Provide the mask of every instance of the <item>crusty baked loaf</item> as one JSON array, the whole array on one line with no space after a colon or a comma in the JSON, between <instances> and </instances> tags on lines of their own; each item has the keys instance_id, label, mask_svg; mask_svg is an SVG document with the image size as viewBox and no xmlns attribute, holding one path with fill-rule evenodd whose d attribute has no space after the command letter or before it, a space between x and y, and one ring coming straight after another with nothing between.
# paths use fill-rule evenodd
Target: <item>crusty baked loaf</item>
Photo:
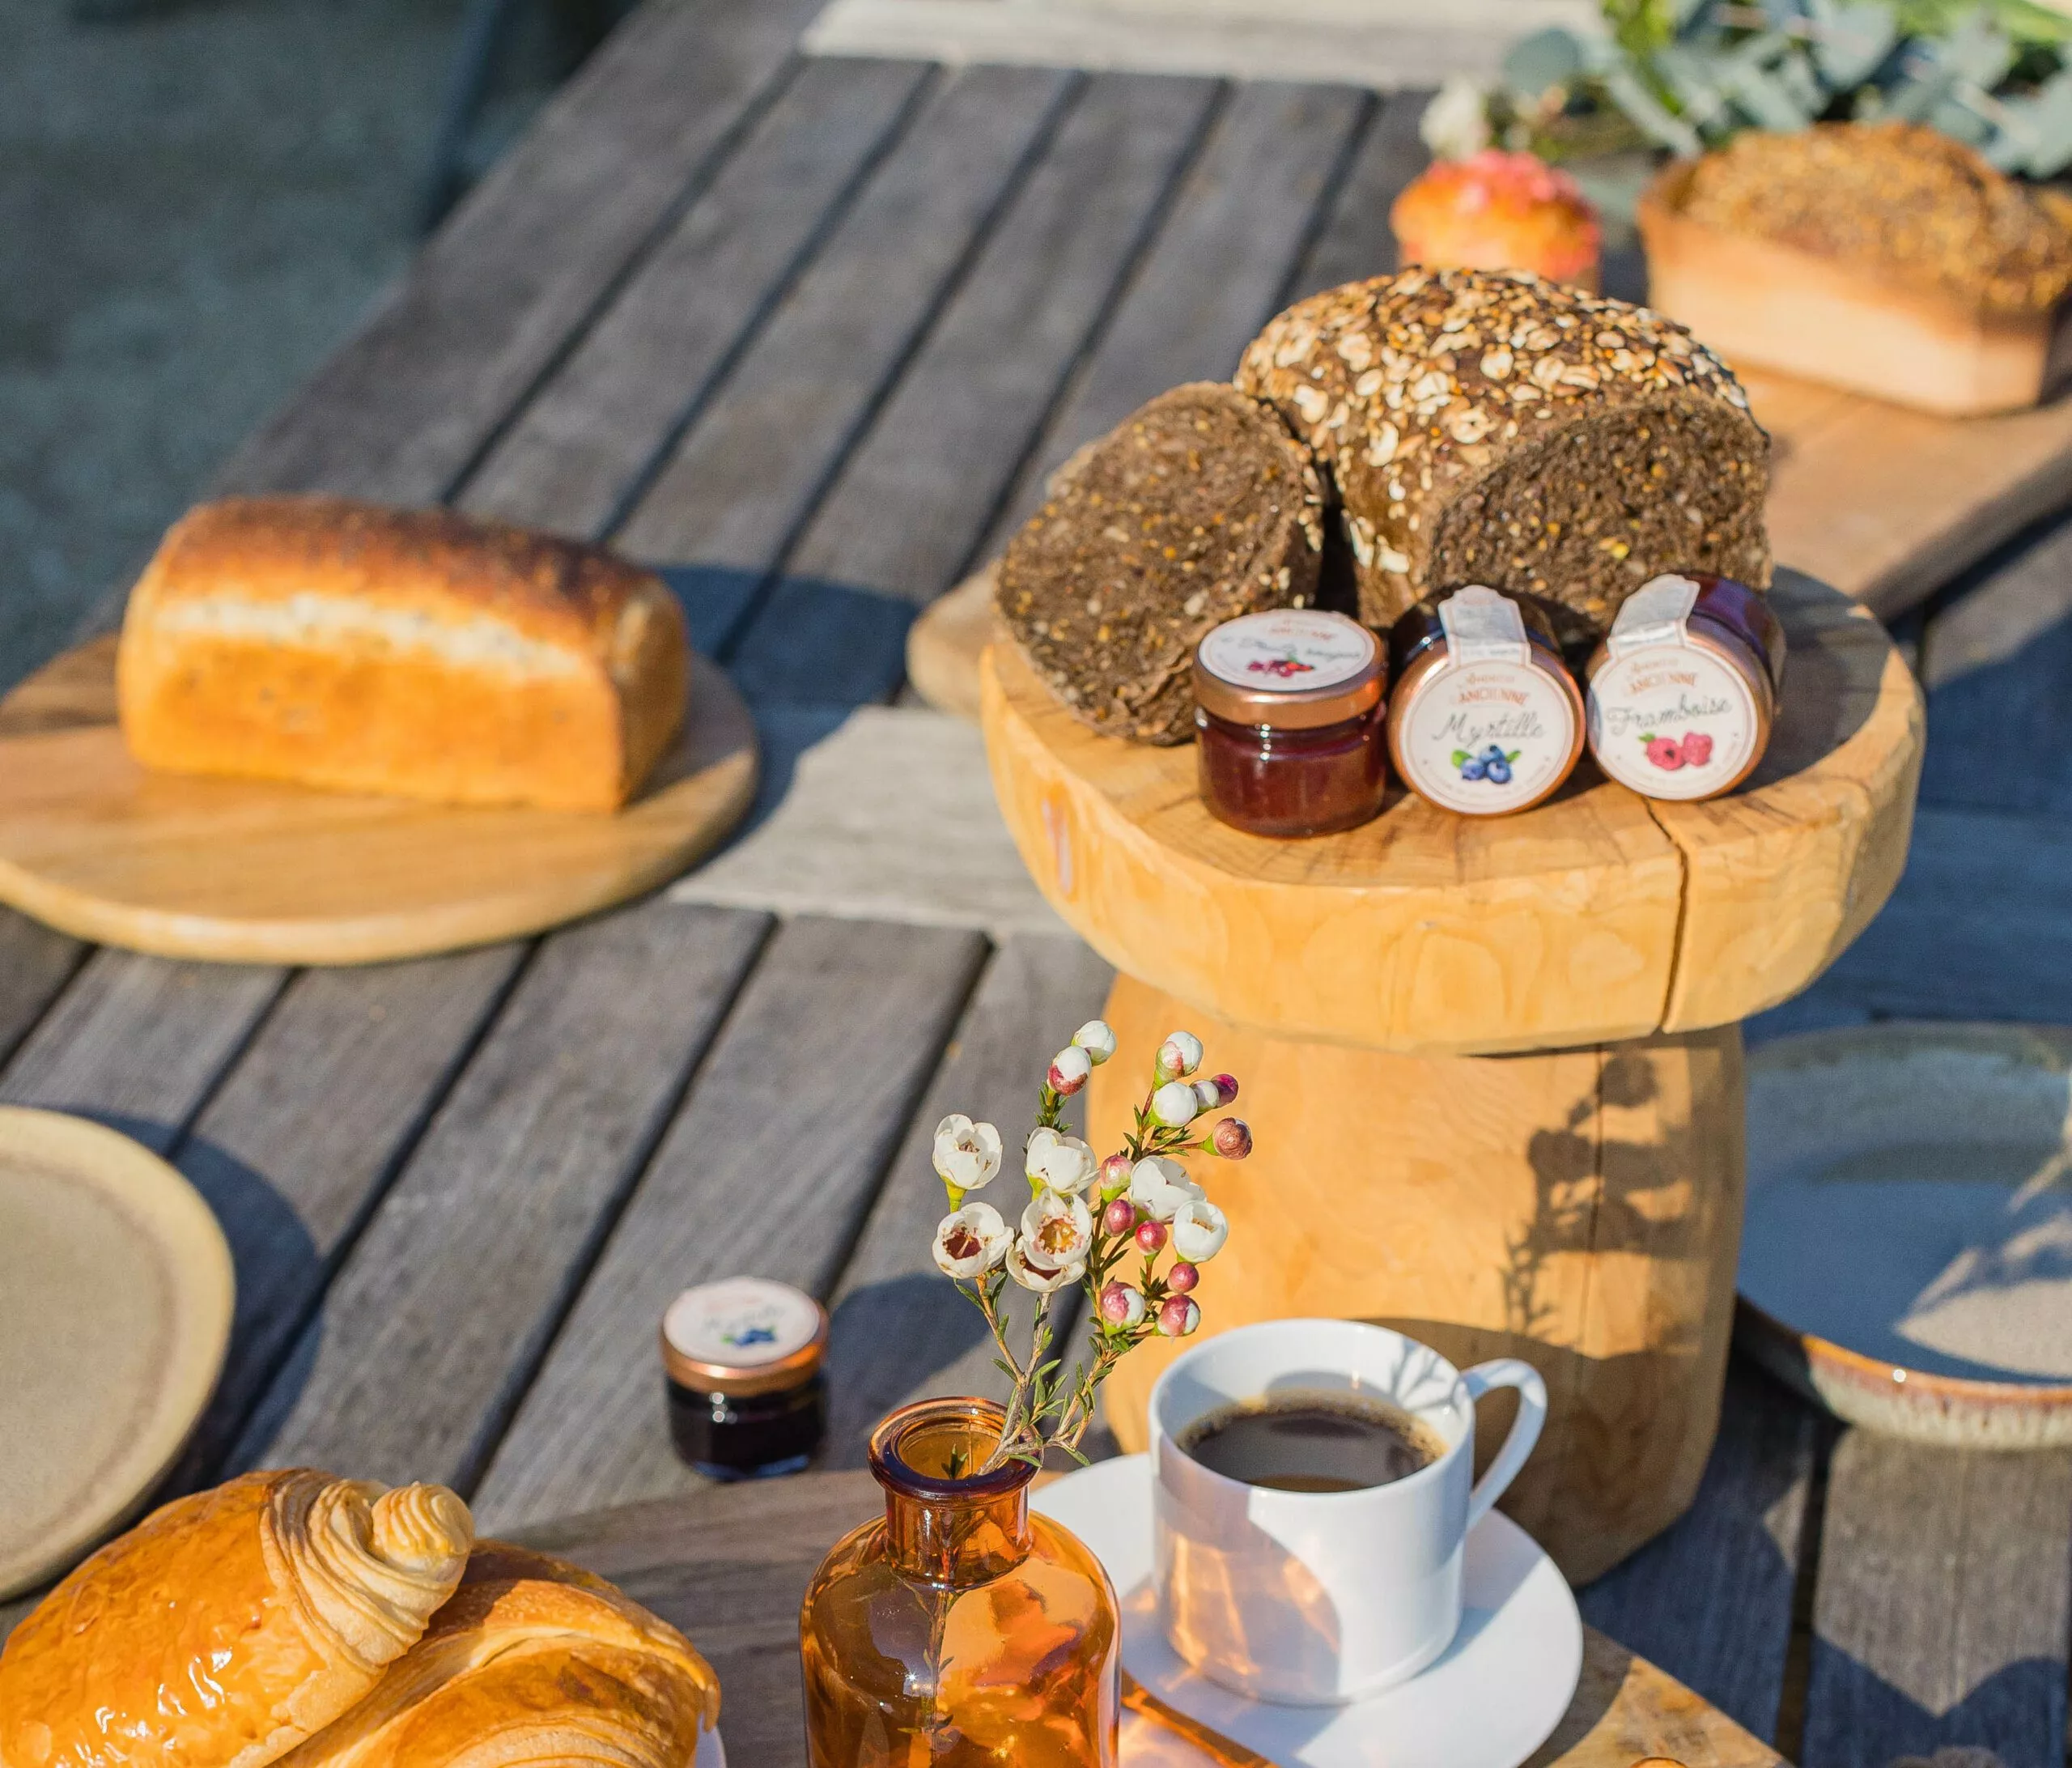
<instances>
[{"instance_id":1,"label":"crusty baked loaf","mask_svg":"<svg viewBox=\"0 0 2072 1768\"><path fill-rule=\"evenodd\" d=\"M1242 389L1274 402L1332 474L1357 573L1362 618L1386 626L1424 595L1471 583L1539 595L1565 611L1565 643L1602 634L1627 594L1664 570L1709 572L1767 588L1772 564L1762 513L1768 475L1768 438L1750 416L1744 393L1723 364L1682 329L1650 311L1556 286L1524 272L1411 271L1319 293L1280 314L1246 351L1236 379Z\"/></svg>"},{"instance_id":2,"label":"crusty baked loaf","mask_svg":"<svg viewBox=\"0 0 2072 1768\"><path fill-rule=\"evenodd\" d=\"M1004 623L1034 668L1081 718L1103 732L1163 745L1192 736L1191 661L1195 644L1212 627L1241 614L1307 603L1315 595L1323 540L1322 485L1310 457L1271 409L1221 383L1181 385L1151 401L1101 442L1080 453L1053 481L1050 499L1012 541L1000 566L997 605Z\"/></svg>"},{"instance_id":3,"label":"crusty baked loaf","mask_svg":"<svg viewBox=\"0 0 2072 1768\"><path fill-rule=\"evenodd\" d=\"M700 1736L717 1721L720 1690L710 1668L681 1634L599 1579L562 1562L500 1543L484 1542L469 1563L465 1583L422 1638L358 1707L284 1759L281 1768L542 1768L550 1764L591 1768L690 1768Z\"/></svg>"},{"instance_id":4,"label":"crusty baked loaf","mask_svg":"<svg viewBox=\"0 0 2072 1768\"><path fill-rule=\"evenodd\" d=\"M1723 232L1767 239L1883 272L1900 285L1942 294L1967 309L1998 314L2036 313L2053 308L2072 287L2072 233L2061 201L2031 190L1992 166L1972 148L1930 126L1896 122L1823 124L1791 134L1748 131L1662 181L1688 219Z\"/></svg>"},{"instance_id":5,"label":"crusty baked loaf","mask_svg":"<svg viewBox=\"0 0 2072 1768\"><path fill-rule=\"evenodd\" d=\"M119 649L117 698L129 748L148 768L248 776L456 803L525 804L568 810L612 810L625 802L665 750L685 715L689 653L681 610L661 580L597 548L440 511L401 511L315 497L231 499L198 508L171 530L131 595Z\"/></svg>"},{"instance_id":6,"label":"crusty baked loaf","mask_svg":"<svg viewBox=\"0 0 2072 1768\"><path fill-rule=\"evenodd\" d=\"M15 1631L0 1656L0 1763L6 1768L264 1768L354 1706L414 1643L461 1581L473 1536L469 1511L446 1488L415 1485L391 1491L306 1469L255 1473L168 1504L77 1567Z\"/></svg>"}]
</instances>

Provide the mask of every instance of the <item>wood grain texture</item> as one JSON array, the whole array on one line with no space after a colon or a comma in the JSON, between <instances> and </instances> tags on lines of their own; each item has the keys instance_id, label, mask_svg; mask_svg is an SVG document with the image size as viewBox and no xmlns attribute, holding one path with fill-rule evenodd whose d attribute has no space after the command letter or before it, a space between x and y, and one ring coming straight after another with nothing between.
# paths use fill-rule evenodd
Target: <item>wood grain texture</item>
<instances>
[{"instance_id":1,"label":"wood grain texture","mask_svg":"<svg viewBox=\"0 0 2072 1768\"><path fill-rule=\"evenodd\" d=\"M0 1063L3 1065L85 959L87 950L80 944L12 910L0 909Z\"/></svg>"},{"instance_id":2,"label":"wood grain texture","mask_svg":"<svg viewBox=\"0 0 2072 1768\"><path fill-rule=\"evenodd\" d=\"M88 1116L122 1131L162 1155L172 1154L195 1114L278 997L286 976L279 969L195 965L104 949L94 954L0 1074L0 1103L40 1106Z\"/></svg>"},{"instance_id":3,"label":"wood grain texture","mask_svg":"<svg viewBox=\"0 0 2072 1768\"><path fill-rule=\"evenodd\" d=\"M1209 112L1216 91L1208 82L1110 75L1095 78L1079 100L805 534L788 567L793 572L924 601L940 594L973 551L1070 370L1140 257Z\"/></svg>"},{"instance_id":4,"label":"wood grain texture","mask_svg":"<svg viewBox=\"0 0 2072 1768\"><path fill-rule=\"evenodd\" d=\"M1354 156L1321 229L1284 295L1289 304L1332 287L1392 272L1398 267L1399 254L1387 216L1396 196L1431 160L1417 130L1432 92L1415 90L1387 96Z\"/></svg>"},{"instance_id":5,"label":"wood grain texture","mask_svg":"<svg viewBox=\"0 0 2072 1768\"><path fill-rule=\"evenodd\" d=\"M809 64L760 121L713 181L641 264L627 286L493 449L460 500L464 508L588 538L605 531L629 489L705 397L774 309L898 130L927 70L915 63Z\"/></svg>"},{"instance_id":6,"label":"wood grain texture","mask_svg":"<svg viewBox=\"0 0 2072 1768\"><path fill-rule=\"evenodd\" d=\"M1311 1315L1381 1320L1435 1346L1460 1366L1511 1354L1532 1361L1548 1381L1550 1415L1539 1448L1502 1502L1576 1582L1597 1576L1675 1519L1697 1492L1714 1436L1730 1338L1743 1192L1743 1075L1737 1028L1599 1048L1497 1058L1426 1057L1292 1040L1241 1028L1122 975L1105 1015L1126 1048L1153 1047L1178 1023L1204 1039L1207 1067L1237 1074L1256 1148L1242 1165L1202 1161L1197 1175L1230 1219L1230 1238L1200 1286L1205 1333L1254 1321ZM1109 1380L1106 1413L1124 1449L1141 1448L1149 1386L1182 1346L1160 1340L1136 1351ZM1091 1141L1117 1146L1128 1126L1135 1079L1100 1069L1088 1088Z\"/></svg>"},{"instance_id":7,"label":"wood grain texture","mask_svg":"<svg viewBox=\"0 0 2072 1768\"><path fill-rule=\"evenodd\" d=\"M816 0L655 0L612 37L459 208L377 313L278 417L257 433L219 477L219 491L322 490L406 504L439 501L456 489L488 441L606 299L625 270L723 160L745 118L788 70L796 32L812 15Z\"/></svg>"},{"instance_id":8,"label":"wood grain texture","mask_svg":"<svg viewBox=\"0 0 2072 1768\"><path fill-rule=\"evenodd\" d=\"M1012 646L995 646L982 665L983 712L997 794L1026 862L1054 907L1119 969L1244 1023L1416 1053L1484 1053L1607 1040L1734 1022L1802 988L1862 930L1893 890L1903 864L1923 734L1919 691L1877 622L1824 587L1790 577L1776 602L1796 652L1771 754L1747 788L1705 805L1651 804L1585 768L1546 806L1509 818L1459 818L1399 791L1376 820L1344 835L1287 843L1246 835L1215 820L1199 798L1191 749L1156 749L1094 735L1055 699Z\"/></svg>"},{"instance_id":9,"label":"wood grain texture","mask_svg":"<svg viewBox=\"0 0 2072 1768\"><path fill-rule=\"evenodd\" d=\"M1962 1745L1989 1749L2010 1768L2055 1768L2064 1759L2072 1530L2072 1453L2002 1454L1927 1449L1850 1430L1838 1445L1830 1466L1814 1615L1815 1634L1802 1755L1808 1768L1882 1768L1894 1758Z\"/></svg>"},{"instance_id":10,"label":"wood grain texture","mask_svg":"<svg viewBox=\"0 0 2072 1768\"><path fill-rule=\"evenodd\" d=\"M1081 1025L1100 1014L1113 976L1108 967L1076 938L1026 935L1006 940L992 956L900 1147L832 1301L834 1320L828 1363L830 1412L824 1466L861 1468L868 1432L895 1406L930 1395L977 1393L1004 1398L1007 1381L991 1365L996 1351L974 1307L935 1267L930 1252L936 1226L948 1207L932 1169L931 1147L936 1124L952 1111L997 1124L1012 1149L1034 1116L1036 1085L1050 1059ZM1003 1171L998 1185L1026 1200L1017 1171ZM1017 1305L1015 1344L1025 1346L1028 1307ZM1076 1100L1068 1113L1076 1126L1084 1121ZM1065 1333L1068 1308L1058 1310L1059 1334ZM998 1205L1011 1215L1013 1196Z\"/></svg>"},{"instance_id":11,"label":"wood grain texture","mask_svg":"<svg viewBox=\"0 0 2072 1768\"><path fill-rule=\"evenodd\" d=\"M1110 431L1145 401L1182 381L1227 379L1243 348L1267 319L1310 234L1314 215L1352 135L1370 113L1371 98L1343 88L1260 83L1237 87L1175 198L1154 246L1048 427L991 539L997 547L1042 501L1043 479L1077 447Z\"/></svg>"},{"instance_id":12,"label":"wood grain texture","mask_svg":"<svg viewBox=\"0 0 2072 1768\"><path fill-rule=\"evenodd\" d=\"M722 1727L735 1768L805 1768L805 1752L797 1655L797 1610L806 1583L828 1549L849 1529L882 1513L882 1494L867 1473L830 1472L755 1485L710 1488L684 1500L648 1503L533 1526L520 1533L524 1543L570 1558L614 1582L688 1634L720 1675L723 1692ZM1529 1768L1632 1768L1637 1758L1668 1749L1688 1768L1779 1768L1777 1755L1673 1680L1591 1629L1585 1628L1583 1677L1568 1715Z\"/></svg>"},{"instance_id":13,"label":"wood grain texture","mask_svg":"<svg viewBox=\"0 0 2072 1768\"><path fill-rule=\"evenodd\" d=\"M1696 1496L1684 1517L1614 1570L1577 1593L1586 1621L1654 1663L1757 1737L1775 1737L1815 1445L1816 1422L1811 1409L1737 1358L1729 1366L1717 1437Z\"/></svg>"},{"instance_id":14,"label":"wood grain texture","mask_svg":"<svg viewBox=\"0 0 2072 1768\"><path fill-rule=\"evenodd\" d=\"M218 1465L461 1067L524 958L523 949L508 946L410 963L303 972L294 978L180 1147L177 1164L214 1211L231 1244L238 1280L230 1354L215 1394L175 1477L178 1489L193 1490L214 1478Z\"/></svg>"},{"instance_id":15,"label":"wood grain texture","mask_svg":"<svg viewBox=\"0 0 2072 1768\"><path fill-rule=\"evenodd\" d=\"M765 572L775 566L888 384L927 331L933 312L1051 128L1071 87L1068 76L1048 72L974 69L945 76L893 153L618 533L619 544L642 557Z\"/></svg>"},{"instance_id":16,"label":"wood grain texture","mask_svg":"<svg viewBox=\"0 0 2072 1768\"><path fill-rule=\"evenodd\" d=\"M682 731L635 800L612 815L434 804L303 788L288 784L152 773L134 761L115 723L78 724L0 738L0 899L76 936L169 956L239 963L353 963L411 956L526 935L627 899L674 877L721 840L754 800L758 767L754 725L735 688L716 666L694 655L690 708ZM96 644L91 657L113 668L110 647ZM62 657L53 669L76 676L79 665Z\"/></svg>"},{"instance_id":17,"label":"wood grain texture","mask_svg":"<svg viewBox=\"0 0 2072 1768\"><path fill-rule=\"evenodd\" d=\"M969 933L803 919L784 923L754 972L519 1413L478 1494L485 1528L501 1528L576 1508L683 1492L702 1483L677 1460L667 1432L656 1333L665 1306L684 1286L744 1273L789 1282L823 1297L831 1290L984 956L984 941Z\"/></svg>"},{"instance_id":18,"label":"wood grain texture","mask_svg":"<svg viewBox=\"0 0 2072 1768\"><path fill-rule=\"evenodd\" d=\"M267 1464L335 1466L391 1483L430 1478L467 1492L474 1485L767 930L764 916L653 903L564 932L546 941L364 1232L227 1459L228 1472Z\"/></svg>"}]
</instances>

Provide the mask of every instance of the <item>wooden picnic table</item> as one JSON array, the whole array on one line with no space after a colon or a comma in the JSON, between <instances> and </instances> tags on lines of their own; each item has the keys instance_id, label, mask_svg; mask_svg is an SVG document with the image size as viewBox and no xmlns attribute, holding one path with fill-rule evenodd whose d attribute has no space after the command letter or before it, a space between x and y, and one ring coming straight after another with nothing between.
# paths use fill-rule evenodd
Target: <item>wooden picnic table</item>
<instances>
[{"instance_id":1,"label":"wooden picnic table","mask_svg":"<svg viewBox=\"0 0 2072 1768\"><path fill-rule=\"evenodd\" d=\"M607 541L671 569L701 647L728 667L758 712L773 792L799 750L859 704L898 695L905 627L1029 509L1046 470L1158 389L1229 371L1242 343L1289 298L1391 266L1387 200L1420 164L1418 102L1328 87L800 57L813 0L650 0L461 208L372 321L230 465L221 489L322 491L497 514ZM949 1107L1020 1121L1027 1077L1106 994L1107 969L1074 940L775 916L653 899L534 941L358 970L206 967L85 947L11 915L0 916L0 1099L88 1113L174 1159L217 1209L236 1252L240 1299L228 1370L177 1483L291 1461L456 1486L495 1532L698 1490L668 1447L652 1337L664 1303L685 1284L746 1270L800 1284L833 1307L831 1469L857 1468L868 1424L906 1396L990 1384L975 1320L928 1264L928 1128ZM2011 1768L2062 1763L2072 1558L2072 1456L1935 1452L1835 1428L1761 1375L1736 1367L1717 1451L1692 1514L1581 1596L1586 1617L1810 1768L1870 1768L1949 1744L1989 1746ZM2029 533L1907 628L1934 690L1928 779L1912 869L1893 906L1788 1023L1901 1014L2066 1019L2072 1002L2072 527ZM801 1758L789 1721L741 1727L740 1768Z\"/></svg>"}]
</instances>

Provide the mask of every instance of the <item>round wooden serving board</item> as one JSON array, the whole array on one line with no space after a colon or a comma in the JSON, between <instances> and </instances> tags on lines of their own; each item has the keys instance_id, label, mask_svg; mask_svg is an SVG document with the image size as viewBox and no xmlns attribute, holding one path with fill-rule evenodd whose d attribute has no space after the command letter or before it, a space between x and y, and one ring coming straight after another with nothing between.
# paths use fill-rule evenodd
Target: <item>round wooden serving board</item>
<instances>
[{"instance_id":1,"label":"round wooden serving board","mask_svg":"<svg viewBox=\"0 0 2072 1768\"><path fill-rule=\"evenodd\" d=\"M749 808L759 767L753 719L717 666L694 656L690 716L677 743L635 801L615 815L441 805L409 800L333 793L271 783L149 773L130 759L116 722L113 637L106 637L62 657L0 702L0 900L81 938L187 959L325 965L396 959L529 934L626 900L669 880L718 844Z\"/></svg>"},{"instance_id":2,"label":"round wooden serving board","mask_svg":"<svg viewBox=\"0 0 2072 1768\"><path fill-rule=\"evenodd\" d=\"M1159 749L1095 735L1055 699L1010 644L991 647L982 670L983 720L997 797L1025 860L1052 905L1119 970L1188 1003L1276 1035L1423 1054L1494 1053L1588 1044L1730 1024L1802 990L1862 930L1891 895L1904 862L1925 729L1921 695L1904 661L1869 611L1814 580L1782 572L1771 598L1790 639L1784 709L1765 759L1747 786L1709 804L1654 803L1603 779L1587 760L1556 799L1524 815L1487 820L1454 817L1397 790L1380 818L1348 834L1289 842L1250 837L1213 819L1198 797L1193 746Z\"/></svg>"}]
</instances>

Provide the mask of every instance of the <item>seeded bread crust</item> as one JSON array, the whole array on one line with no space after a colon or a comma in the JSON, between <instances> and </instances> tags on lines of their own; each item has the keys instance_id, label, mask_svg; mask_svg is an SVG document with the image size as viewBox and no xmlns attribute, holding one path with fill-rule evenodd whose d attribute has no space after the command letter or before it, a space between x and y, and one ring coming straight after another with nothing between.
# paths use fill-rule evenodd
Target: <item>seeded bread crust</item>
<instances>
[{"instance_id":1,"label":"seeded bread crust","mask_svg":"<svg viewBox=\"0 0 2072 1768\"><path fill-rule=\"evenodd\" d=\"M1726 367L1682 328L1647 309L1582 294L1524 273L1415 270L1323 292L1283 312L1246 351L1235 380L1240 389L1272 402L1331 474L1355 566L1362 618L1386 627L1424 596L1473 582L1543 597L1556 606L1565 644L1601 635L1628 594L1664 570L1702 571L1767 588L1773 563L1762 513L1768 480L1769 442Z\"/></svg>"},{"instance_id":2,"label":"seeded bread crust","mask_svg":"<svg viewBox=\"0 0 2072 1768\"><path fill-rule=\"evenodd\" d=\"M1191 657L1197 643L1212 627L1240 614L1314 601L1323 542L1324 491L1311 459L1272 409L1220 382L1181 385L1152 400L1102 441L1081 452L1051 482L1050 498L1010 543L1000 565L996 601L1003 620L1034 668L1081 720L1103 733L1165 746L1192 737Z\"/></svg>"}]
</instances>

